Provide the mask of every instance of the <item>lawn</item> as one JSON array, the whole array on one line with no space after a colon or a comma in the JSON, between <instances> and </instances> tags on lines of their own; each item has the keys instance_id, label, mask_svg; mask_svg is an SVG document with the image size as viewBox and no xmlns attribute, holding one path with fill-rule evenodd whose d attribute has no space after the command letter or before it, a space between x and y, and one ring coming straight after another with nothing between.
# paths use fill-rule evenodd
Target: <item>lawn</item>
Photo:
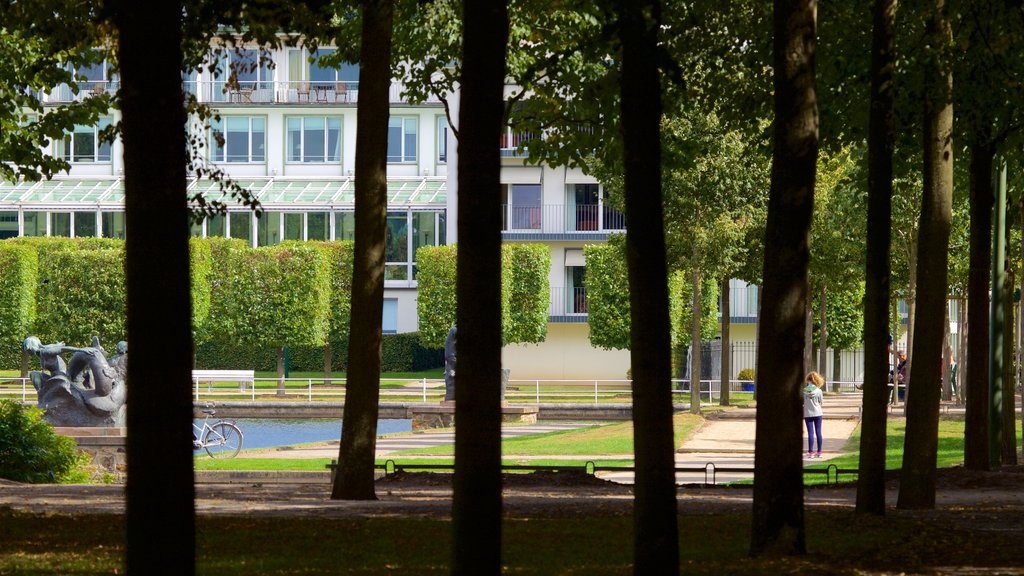
<instances>
[{"instance_id":1,"label":"lawn","mask_svg":"<svg viewBox=\"0 0 1024 576\"><path fill-rule=\"evenodd\" d=\"M848 512L811 511L806 514L808 556L753 560L748 556L750 516L738 513L678 517L681 573L714 575L781 574L930 573L933 566L975 567L970 573L985 573L985 567L1020 566L1018 534L1011 531L990 531L982 538L952 524L909 515L863 516ZM197 575L235 576L357 574L448 575L452 524L446 520L391 515L365 518L326 518L308 514L298 517L198 517L197 522ZM628 515L589 514L573 517L505 518L502 529L503 573L522 575L574 574L603 575L632 575L633 519ZM47 574L106 575L124 572L124 518L117 515L82 515L73 518L56 514L31 514L0 510L0 524L6 528L0 543L0 574Z\"/></svg>"}]
</instances>

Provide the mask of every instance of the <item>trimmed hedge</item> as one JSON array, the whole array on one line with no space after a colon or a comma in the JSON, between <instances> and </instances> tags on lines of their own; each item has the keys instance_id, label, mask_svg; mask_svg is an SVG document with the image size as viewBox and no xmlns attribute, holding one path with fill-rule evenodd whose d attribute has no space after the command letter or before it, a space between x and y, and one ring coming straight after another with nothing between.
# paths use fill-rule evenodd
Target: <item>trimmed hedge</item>
<instances>
[{"instance_id":1,"label":"trimmed hedge","mask_svg":"<svg viewBox=\"0 0 1024 576\"><path fill-rule=\"evenodd\" d=\"M71 246L41 246L39 253L39 283L37 291L37 316L33 332L44 342L65 342L71 345L89 345L92 336L99 336L101 342L110 345L126 338L126 307L124 253L122 249L78 250Z\"/></svg>"},{"instance_id":2,"label":"trimmed hedge","mask_svg":"<svg viewBox=\"0 0 1024 576\"><path fill-rule=\"evenodd\" d=\"M38 279L38 257L33 247L9 243L0 243L0 322L0 366L19 366L21 362L21 349L24 338L31 333L36 315L36 294Z\"/></svg>"},{"instance_id":3,"label":"trimmed hedge","mask_svg":"<svg viewBox=\"0 0 1024 576\"><path fill-rule=\"evenodd\" d=\"M247 347L228 341L211 341L198 345L196 359L198 369L253 369L259 371L275 371L277 364L277 349L273 347ZM443 351L424 348L420 343L418 333L386 334L382 336L382 370L390 372L419 371L443 366ZM323 347L289 346L289 371L321 372L323 367ZM347 341L341 341L332 347L332 370L346 371L348 367L347 356Z\"/></svg>"},{"instance_id":4,"label":"trimmed hedge","mask_svg":"<svg viewBox=\"0 0 1024 576\"><path fill-rule=\"evenodd\" d=\"M504 244L501 253L502 274L501 295L502 309L503 343L539 343L546 338L550 292L548 275L550 268L550 248L539 244ZM417 250L418 312L421 344L430 349L443 349L447 333L456 320L457 245L431 247L422 247Z\"/></svg>"}]
</instances>

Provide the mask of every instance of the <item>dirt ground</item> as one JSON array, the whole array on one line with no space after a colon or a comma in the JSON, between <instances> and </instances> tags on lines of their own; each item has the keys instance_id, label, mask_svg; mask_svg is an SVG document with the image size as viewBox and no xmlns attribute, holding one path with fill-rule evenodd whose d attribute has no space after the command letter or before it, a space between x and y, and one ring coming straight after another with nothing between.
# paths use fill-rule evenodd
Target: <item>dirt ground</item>
<instances>
[{"instance_id":1,"label":"dirt ground","mask_svg":"<svg viewBox=\"0 0 1024 576\"><path fill-rule=\"evenodd\" d=\"M196 508L199 515L246 516L383 516L394 515L451 518L451 474L429 473L399 473L377 481L377 501L331 501L327 484L199 484L196 488ZM504 474L503 510L508 517L552 517L590 515L624 515L632 513L633 486L612 483L581 473L572 472ZM1024 466L1011 466L996 472L974 472L955 467L937 472L937 502L936 511L898 512L902 514L942 516L942 522L992 529L994 524L1024 534ZM124 485L32 485L0 481L0 508L59 514L103 513L119 514L124 512ZM751 488L681 486L678 491L679 512L684 515L750 511L752 496ZM856 493L855 485L809 487L805 492L805 506L809 509L838 510L854 508ZM887 503L895 507L899 481L894 478L887 483Z\"/></svg>"}]
</instances>

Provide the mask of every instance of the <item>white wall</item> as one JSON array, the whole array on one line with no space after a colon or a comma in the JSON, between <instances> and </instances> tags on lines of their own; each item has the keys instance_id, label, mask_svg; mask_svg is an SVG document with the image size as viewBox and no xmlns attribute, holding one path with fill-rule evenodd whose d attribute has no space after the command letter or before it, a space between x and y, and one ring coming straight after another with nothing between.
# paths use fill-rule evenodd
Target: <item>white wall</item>
<instances>
[{"instance_id":1,"label":"white wall","mask_svg":"<svg viewBox=\"0 0 1024 576\"><path fill-rule=\"evenodd\" d=\"M592 347L589 342L589 325L584 323L574 324L549 324L546 342L539 344L516 344L503 347L503 367L510 369L510 379L625 379L630 365L629 350L604 350Z\"/></svg>"}]
</instances>

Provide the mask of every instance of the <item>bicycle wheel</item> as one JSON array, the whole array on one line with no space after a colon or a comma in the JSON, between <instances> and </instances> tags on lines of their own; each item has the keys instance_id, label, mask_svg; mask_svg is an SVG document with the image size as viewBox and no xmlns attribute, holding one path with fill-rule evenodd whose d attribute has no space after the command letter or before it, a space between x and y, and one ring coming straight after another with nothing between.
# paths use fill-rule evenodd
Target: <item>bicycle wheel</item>
<instances>
[{"instance_id":1,"label":"bicycle wheel","mask_svg":"<svg viewBox=\"0 0 1024 576\"><path fill-rule=\"evenodd\" d=\"M233 423L224 421L213 424L207 432L204 438L205 449L212 458L232 458L236 456L242 447L243 437L239 428Z\"/></svg>"}]
</instances>

